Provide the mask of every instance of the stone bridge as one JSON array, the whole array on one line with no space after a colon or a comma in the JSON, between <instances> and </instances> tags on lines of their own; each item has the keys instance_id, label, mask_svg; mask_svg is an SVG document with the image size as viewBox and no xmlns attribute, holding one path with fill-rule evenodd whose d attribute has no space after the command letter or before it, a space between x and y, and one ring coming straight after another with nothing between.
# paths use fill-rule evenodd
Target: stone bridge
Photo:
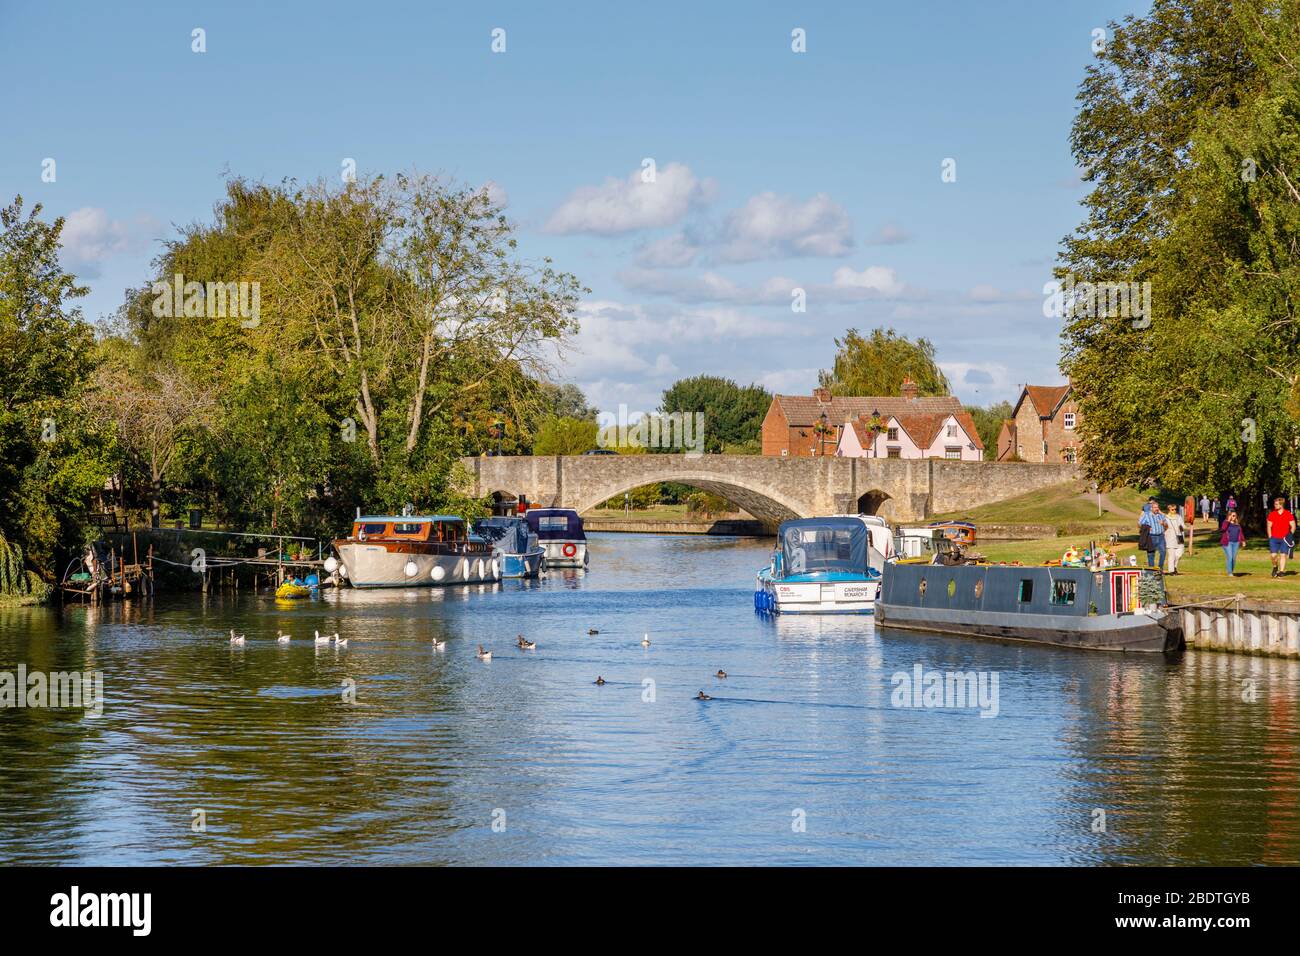
<instances>
[{"instance_id":1,"label":"stone bridge","mask_svg":"<svg viewBox=\"0 0 1300 956\"><path fill-rule=\"evenodd\" d=\"M470 476L469 492L476 497L495 495L499 500L525 496L532 505L573 508L581 513L644 484L667 481L690 485L725 497L756 518L773 525L785 519L840 513L877 513L891 521L916 521L934 514L957 512L1080 477L1076 465L900 459L726 455L638 454L619 455L483 457L461 459Z\"/></svg>"}]
</instances>

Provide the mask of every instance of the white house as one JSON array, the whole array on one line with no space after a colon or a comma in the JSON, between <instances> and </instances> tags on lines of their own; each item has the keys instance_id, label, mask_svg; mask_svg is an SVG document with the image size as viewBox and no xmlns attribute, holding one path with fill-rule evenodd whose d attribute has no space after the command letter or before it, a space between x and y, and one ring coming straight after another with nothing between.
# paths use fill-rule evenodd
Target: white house
<instances>
[{"instance_id":1,"label":"white house","mask_svg":"<svg viewBox=\"0 0 1300 956\"><path fill-rule=\"evenodd\" d=\"M897 415L881 415L878 421L882 430L872 431L872 419L864 415L852 421L843 429L835 454L842 457L866 457L915 459L934 458L969 461L982 461L984 448L970 414L963 410L955 413L904 413Z\"/></svg>"}]
</instances>

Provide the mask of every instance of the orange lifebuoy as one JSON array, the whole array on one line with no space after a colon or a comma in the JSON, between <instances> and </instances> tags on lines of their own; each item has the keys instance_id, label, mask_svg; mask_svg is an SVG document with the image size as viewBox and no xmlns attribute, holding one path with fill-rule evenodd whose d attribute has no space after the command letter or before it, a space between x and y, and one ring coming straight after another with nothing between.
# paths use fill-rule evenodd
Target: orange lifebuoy
<instances>
[{"instance_id":1,"label":"orange lifebuoy","mask_svg":"<svg viewBox=\"0 0 1300 956\"><path fill-rule=\"evenodd\" d=\"M572 557L576 555L576 545L569 543L565 543L562 548L562 554L566 557Z\"/></svg>"}]
</instances>

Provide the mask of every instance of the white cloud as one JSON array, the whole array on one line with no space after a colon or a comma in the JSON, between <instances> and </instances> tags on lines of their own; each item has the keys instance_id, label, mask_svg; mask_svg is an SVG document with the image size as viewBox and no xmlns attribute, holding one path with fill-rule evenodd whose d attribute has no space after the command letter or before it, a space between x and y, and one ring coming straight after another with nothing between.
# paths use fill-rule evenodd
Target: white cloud
<instances>
[{"instance_id":1,"label":"white cloud","mask_svg":"<svg viewBox=\"0 0 1300 956\"><path fill-rule=\"evenodd\" d=\"M853 247L852 226L847 211L823 192L805 201L765 192L750 198L744 205L727 216L723 232L723 244L719 254L724 261L741 262L763 259L812 256L819 257L837 257L847 255Z\"/></svg>"},{"instance_id":2,"label":"white cloud","mask_svg":"<svg viewBox=\"0 0 1300 956\"><path fill-rule=\"evenodd\" d=\"M860 271L856 271L846 265L835 270L832 280L832 285L834 289L872 292L891 297L901 294L904 288L892 268L883 266L869 266Z\"/></svg>"},{"instance_id":3,"label":"white cloud","mask_svg":"<svg viewBox=\"0 0 1300 956\"><path fill-rule=\"evenodd\" d=\"M656 170L654 182L643 182L641 170L636 170L623 180L611 178L598 186L584 186L574 191L550 216L544 228L548 232L561 234L588 233L600 235L620 235L642 229L666 227L677 224L692 210L711 201L716 188L711 180L699 180L685 164L670 163Z\"/></svg>"},{"instance_id":4,"label":"white cloud","mask_svg":"<svg viewBox=\"0 0 1300 956\"><path fill-rule=\"evenodd\" d=\"M683 233L676 233L641 247L636 256L636 263L647 268L680 268L693 265L699 252L699 247Z\"/></svg>"},{"instance_id":5,"label":"white cloud","mask_svg":"<svg viewBox=\"0 0 1300 956\"><path fill-rule=\"evenodd\" d=\"M489 200L497 209L505 209L509 203L509 196L505 187L493 180L488 180L482 184L481 190L486 193Z\"/></svg>"},{"instance_id":6,"label":"white cloud","mask_svg":"<svg viewBox=\"0 0 1300 956\"><path fill-rule=\"evenodd\" d=\"M112 219L104 209L96 207L82 207L67 214L61 236L61 257L65 267L84 278L94 278L100 276L104 262L118 255L136 251L144 247L149 239L159 232L159 223L150 217L142 214L130 222Z\"/></svg>"}]
</instances>

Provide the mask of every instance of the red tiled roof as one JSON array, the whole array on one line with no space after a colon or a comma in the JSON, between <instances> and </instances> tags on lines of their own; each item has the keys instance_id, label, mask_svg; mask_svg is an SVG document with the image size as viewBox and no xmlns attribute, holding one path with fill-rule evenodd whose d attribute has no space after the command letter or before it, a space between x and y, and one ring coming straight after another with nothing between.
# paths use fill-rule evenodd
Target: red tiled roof
<instances>
[{"instance_id":1,"label":"red tiled roof","mask_svg":"<svg viewBox=\"0 0 1300 956\"><path fill-rule=\"evenodd\" d=\"M1025 391L1040 418L1051 418L1070 390L1070 384L1056 386L1025 385Z\"/></svg>"},{"instance_id":2,"label":"red tiled roof","mask_svg":"<svg viewBox=\"0 0 1300 956\"><path fill-rule=\"evenodd\" d=\"M831 425L841 425L863 417L870 418L874 410L883 418L908 414L962 414L961 402L954 396L929 396L910 399L895 396L867 397L833 396L828 404L821 403L813 396L775 395L773 400L780 406L790 427L806 427L814 425L824 411Z\"/></svg>"},{"instance_id":3,"label":"red tiled roof","mask_svg":"<svg viewBox=\"0 0 1300 956\"><path fill-rule=\"evenodd\" d=\"M984 446L978 434L972 417L965 410L927 413L907 411L886 414L882 408L882 420L895 419L918 447L923 450L928 449L951 415L965 431L970 442L982 451ZM871 447L873 437L867 428L869 416L862 416L851 423L854 431L863 448Z\"/></svg>"}]
</instances>

